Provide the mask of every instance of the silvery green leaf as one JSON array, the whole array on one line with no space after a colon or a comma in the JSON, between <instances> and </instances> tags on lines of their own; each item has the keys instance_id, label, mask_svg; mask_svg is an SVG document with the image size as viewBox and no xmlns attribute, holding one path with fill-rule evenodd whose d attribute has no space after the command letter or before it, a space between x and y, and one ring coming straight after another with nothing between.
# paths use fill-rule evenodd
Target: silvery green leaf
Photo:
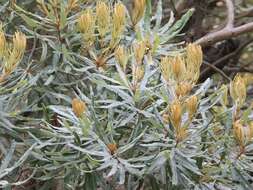
<instances>
[{"instance_id":1,"label":"silvery green leaf","mask_svg":"<svg viewBox=\"0 0 253 190\"><path fill-rule=\"evenodd\" d=\"M158 30L160 27L162 20L163 15L162 0L159 0L157 4L157 8L155 16L156 18L156 24L154 30L154 31L158 31Z\"/></svg>"},{"instance_id":2,"label":"silvery green leaf","mask_svg":"<svg viewBox=\"0 0 253 190\"><path fill-rule=\"evenodd\" d=\"M164 165L167 161L169 159L170 153L170 152L166 150L161 152L155 157L157 158L154 158L154 160L148 170L148 173L152 173L157 170L164 166Z\"/></svg>"},{"instance_id":3,"label":"silvery green leaf","mask_svg":"<svg viewBox=\"0 0 253 190\"><path fill-rule=\"evenodd\" d=\"M11 146L9 150L7 155L5 157L1 162L0 169L0 171L2 171L7 168L13 158L14 154L13 156L16 147L16 143L14 140L11 144Z\"/></svg>"},{"instance_id":4,"label":"silvery green leaf","mask_svg":"<svg viewBox=\"0 0 253 190\"><path fill-rule=\"evenodd\" d=\"M171 39L175 37L175 36L179 34L186 24L192 15L194 11L194 9L189 9L181 18L181 19L176 22L162 37L161 40L161 44L163 44L167 42Z\"/></svg>"},{"instance_id":5,"label":"silvery green leaf","mask_svg":"<svg viewBox=\"0 0 253 190\"><path fill-rule=\"evenodd\" d=\"M178 185L179 181L178 176L179 175L178 172L176 160L175 155L176 157L175 153L175 149L172 149L170 154L170 158L169 162L170 160L170 165L172 173L172 184L174 185Z\"/></svg>"}]
</instances>

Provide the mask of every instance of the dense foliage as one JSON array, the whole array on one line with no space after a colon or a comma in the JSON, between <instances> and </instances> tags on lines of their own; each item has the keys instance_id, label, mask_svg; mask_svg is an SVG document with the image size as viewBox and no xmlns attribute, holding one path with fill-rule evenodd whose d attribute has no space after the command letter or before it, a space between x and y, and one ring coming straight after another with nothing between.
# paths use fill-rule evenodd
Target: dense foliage
<instances>
[{"instance_id":1,"label":"dense foliage","mask_svg":"<svg viewBox=\"0 0 253 190\"><path fill-rule=\"evenodd\" d=\"M218 85L210 78L202 83L198 82L203 56L201 46L195 43L186 43L177 39L183 35L182 31L194 12L191 8L179 19L175 19L172 11L168 21L164 24L162 0L157 2L155 10L151 0L135 0L131 11L122 1L53 0L1 1L0 11L4 19L0 26L0 184L0 188L7 189L67 189L107 190L116 189L141 190L178 189L244 189L248 190L253 188L253 122L252 101L246 91L251 88L250 84L251 76L239 74L228 84Z\"/></svg>"}]
</instances>

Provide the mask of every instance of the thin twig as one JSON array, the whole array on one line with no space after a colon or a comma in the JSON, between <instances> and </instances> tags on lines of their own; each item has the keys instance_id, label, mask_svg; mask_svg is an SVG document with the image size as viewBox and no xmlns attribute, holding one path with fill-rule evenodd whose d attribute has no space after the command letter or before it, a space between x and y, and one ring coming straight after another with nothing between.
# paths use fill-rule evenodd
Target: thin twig
<instances>
[{"instance_id":1,"label":"thin twig","mask_svg":"<svg viewBox=\"0 0 253 190\"><path fill-rule=\"evenodd\" d=\"M226 28L231 29L233 28L234 24L235 13L234 12L234 5L232 1L233 0L225 0L227 9L227 21Z\"/></svg>"},{"instance_id":2,"label":"thin twig","mask_svg":"<svg viewBox=\"0 0 253 190\"><path fill-rule=\"evenodd\" d=\"M225 56L211 64L214 66L217 67L224 62L232 58L237 55L241 52L242 52L244 48L253 42L253 39L251 39L245 42L241 45L233 52ZM203 69L200 75L200 79L201 78L204 76L208 75L209 71L209 70L210 69L207 68Z\"/></svg>"},{"instance_id":3,"label":"thin twig","mask_svg":"<svg viewBox=\"0 0 253 190\"><path fill-rule=\"evenodd\" d=\"M171 7L175 15L178 16L178 14L175 4L173 0L170 0Z\"/></svg>"},{"instance_id":4,"label":"thin twig","mask_svg":"<svg viewBox=\"0 0 253 190\"><path fill-rule=\"evenodd\" d=\"M226 2L227 12L227 22L226 26L222 29L218 31L210 33L206 35L199 39L195 42L203 47L213 44L217 42L225 40L239 35L247 33L253 31L253 22L248 23L237 27L234 27L234 6L232 1L230 0L223 0Z\"/></svg>"},{"instance_id":5,"label":"thin twig","mask_svg":"<svg viewBox=\"0 0 253 190\"><path fill-rule=\"evenodd\" d=\"M208 63L207 61L203 61L203 65L204 64L211 68L222 75L223 77L229 81L231 81L230 77L226 75L223 71L212 64Z\"/></svg>"}]
</instances>

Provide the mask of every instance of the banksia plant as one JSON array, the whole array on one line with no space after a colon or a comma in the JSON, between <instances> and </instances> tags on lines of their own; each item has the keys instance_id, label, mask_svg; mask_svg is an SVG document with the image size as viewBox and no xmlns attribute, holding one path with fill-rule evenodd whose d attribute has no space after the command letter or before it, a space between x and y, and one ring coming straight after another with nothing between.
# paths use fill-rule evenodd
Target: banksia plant
<instances>
[{"instance_id":1,"label":"banksia plant","mask_svg":"<svg viewBox=\"0 0 253 190\"><path fill-rule=\"evenodd\" d=\"M30 3L15 1L0 6L1 14L7 15L0 29L0 189L22 189L111 190L115 189L143 190L174 189L182 190L231 189L252 189L252 143L253 131L252 102L250 94L252 87L250 75L239 74L228 84L221 84L210 78L201 83L199 80L203 58L202 48L197 42L188 44L182 40L183 30L194 12L191 8L180 17L174 18L172 12L168 21L162 18L163 6L161 0L156 4L150 0L134 0L132 10L124 1L102 0L66 0L32 1L32 9Z\"/></svg>"}]
</instances>

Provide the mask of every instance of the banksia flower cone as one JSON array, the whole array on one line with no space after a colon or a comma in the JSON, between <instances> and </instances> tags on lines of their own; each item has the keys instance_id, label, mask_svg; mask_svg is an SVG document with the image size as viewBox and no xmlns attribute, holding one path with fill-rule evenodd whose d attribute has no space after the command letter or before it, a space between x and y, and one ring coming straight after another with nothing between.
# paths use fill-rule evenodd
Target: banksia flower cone
<instances>
[{"instance_id":1,"label":"banksia flower cone","mask_svg":"<svg viewBox=\"0 0 253 190\"><path fill-rule=\"evenodd\" d=\"M132 22L134 26L140 21L144 14L146 5L146 0L134 0L132 15Z\"/></svg>"},{"instance_id":2,"label":"banksia flower cone","mask_svg":"<svg viewBox=\"0 0 253 190\"><path fill-rule=\"evenodd\" d=\"M144 57L146 50L146 45L145 41L140 41L142 42L138 42L133 45L133 49L135 57L136 63L139 65L143 64L142 63L142 61Z\"/></svg>"},{"instance_id":3,"label":"banksia flower cone","mask_svg":"<svg viewBox=\"0 0 253 190\"><path fill-rule=\"evenodd\" d=\"M192 89L192 87L193 87L191 83L187 82L182 82L178 84L176 88L176 93L177 97L183 97L187 95Z\"/></svg>"},{"instance_id":4,"label":"banksia flower cone","mask_svg":"<svg viewBox=\"0 0 253 190\"><path fill-rule=\"evenodd\" d=\"M172 64L172 67L173 73L175 80L179 82L180 81L183 79L185 72L185 66L183 60L181 56L176 56L173 60L171 64Z\"/></svg>"},{"instance_id":5,"label":"banksia flower cone","mask_svg":"<svg viewBox=\"0 0 253 190\"><path fill-rule=\"evenodd\" d=\"M9 53L7 57L6 55L5 63L4 72L6 74L10 74L15 68L19 63L23 57L26 47L26 37L23 33L19 32L16 32L13 38L12 50L9 50L8 53Z\"/></svg>"},{"instance_id":6,"label":"banksia flower cone","mask_svg":"<svg viewBox=\"0 0 253 190\"><path fill-rule=\"evenodd\" d=\"M170 118L173 125L176 130L179 128L180 128L181 125L182 111L181 103L177 100L175 100L170 106Z\"/></svg>"},{"instance_id":7,"label":"banksia flower cone","mask_svg":"<svg viewBox=\"0 0 253 190\"><path fill-rule=\"evenodd\" d=\"M75 114L77 117L81 117L82 115L86 110L86 104L81 100L76 98L72 100L72 109Z\"/></svg>"},{"instance_id":8,"label":"banksia flower cone","mask_svg":"<svg viewBox=\"0 0 253 190\"><path fill-rule=\"evenodd\" d=\"M79 18L78 21L78 27L80 31L83 35L85 40L88 41L89 44L92 44L93 42L95 26L95 17L91 9L87 9Z\"/></svg>"},{"instance_id":9,"label":"banksia flower cone","mask_svg":"<svg viewBox=\"0 0 253 190\"><path fill-rule=\"evenodd\" d=\"M192 82L196 83L199 77L200 71L200 67L202 63L203 59L203 53L200 45L194 44L188 44L186 48L186 67L189 79L193 81Z\"/></svg>"},{"instance_id":10,"label":"banksia flower cone","mask_svg":"<svg viewBox=\"0 0 253 190\"><path fill-rule=\"evenodd\" d=\"M2 25L0 22L0 59L3 57L6 51L6 41L4 33L2 29Z\"/></svg>"},{"instance_id":11,"label":"banksia flower cone","mask_svg":"<svg viewBox=\"0 0 253 190\"><path fill-rule=\"evenodd\" d=\"M107 145L107 147L112 155L116 152L117 148L117 144L113 143L111 143Z\"/></svg>"},{"instance_id":12,"label":"banksia flower cone","mask_svg":"<svg viewBox=\"0 0 253 190\"><path fill-rule=\"evenodd\" d=\"M236 75L234 79L230 84L230 94L234 102L237 102L239 107L241 107L244 103L246 99L246 85L244 80L239 74L237 75Z\"/></svg>"},{"instance_id":13,"label":"banksia flower cone","mask_svg":"<svg viewBox=\"0 0 253 190\"><path fill-rule=\"evenodd\" d=\"M187 98L186 105L189 116L190 120L192 119L197 110L198 100L197 96L194 96L190 97L188 100Z\"/></svg>"},{"instance_id":14,"label":"banksia flower cone","mask_svg":"<svg viewBox=\"0 0 253 190\"><path fill-rule=\"evenodd\" d=\"M115 57L118 63L120 64L124 71L126 70L126 66L128 61L128 56L129 56L127 51L123 46L119 46L116 50L115 53Z\"/></svg>"},{"instance_id":15,"label":"banksia flower cone","mask_svg":"<svg viewBox=\"0 0 253 190\"><path fill-rule=\"evenodd\" d=\"M98 27L98 31L99 31L101 37L103 37L108 31L110 23L110 10L106 3L100 1L100 2L97 3L96 10L96 15Z\"/></svg>"},{"instance_id":16,"label":"banksia flower cone","mask_svg":"<svg viewBox=\"0 0 253 190\"><path fill-rule=\"evenodd\" d=\"M114 8L113 18L112 27L113 27L112 32L112 36L113 40L116 40L121 35L123 31L125 26L126 16L126 11L125 6L121 3L117 3Z\"/></svg>"},{"instance_id":17,"label":"banksia flower cone","mask_svg":"<svg viewBox=\"0 0 253 190\"><path fill-rule=\"evenodd\" d=\"M238 144L242 147L244 147L253 137L253 124L252 122L247 125L243 125L242 121L240 120L238 120L233 123L233 130L234 136Z\"/></svg>"}]
</instances>

